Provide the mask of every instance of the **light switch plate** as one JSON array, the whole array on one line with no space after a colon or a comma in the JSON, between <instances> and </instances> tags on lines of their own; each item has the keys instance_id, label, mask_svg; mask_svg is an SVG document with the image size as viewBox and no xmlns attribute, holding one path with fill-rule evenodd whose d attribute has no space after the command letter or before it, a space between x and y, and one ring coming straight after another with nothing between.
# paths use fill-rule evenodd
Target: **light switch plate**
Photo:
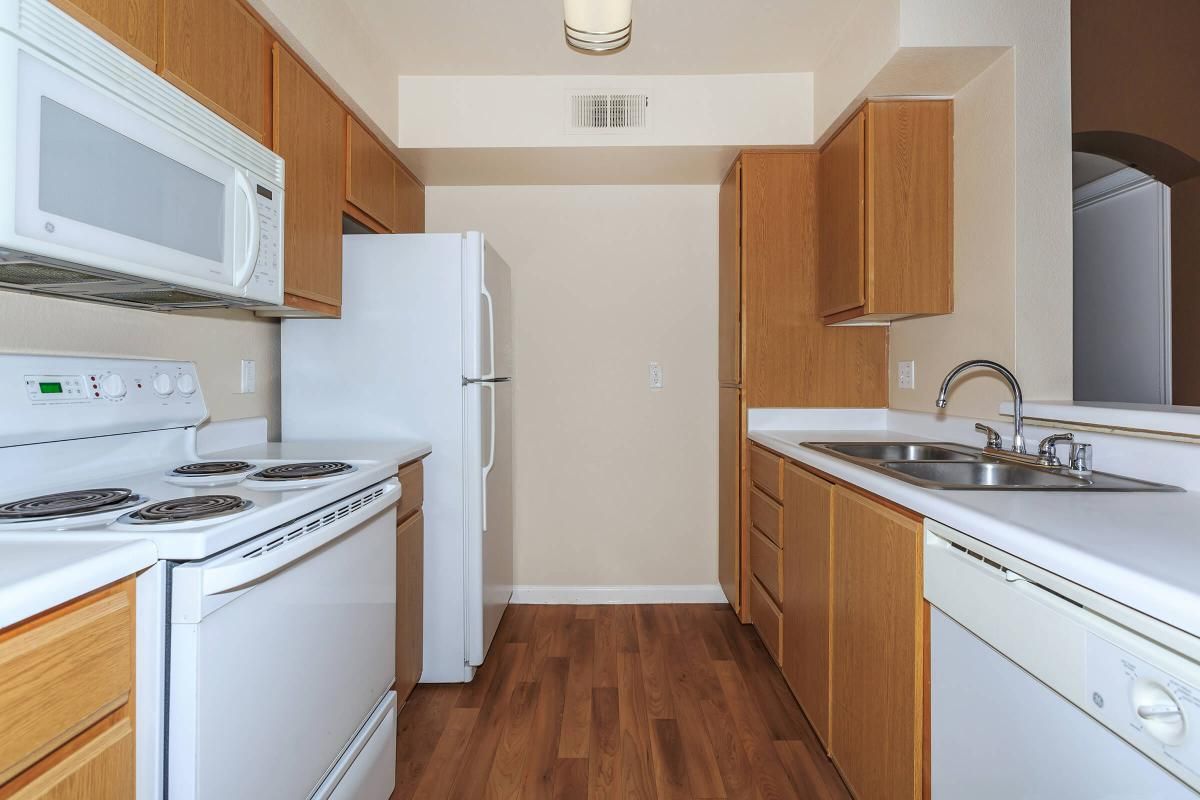
<instances>
[{"instance_id":1,"label":"light switch plate","mask_svg":"<svg viewBox=\"0 0 1200 800\"><path fill-rule=\"evenodd\" d=\"M648 366L649 386L650 390L661 390L663 387L663 370L660 364L656 362L650 362Z\"/></svg>"},{"instance_id":2,"label":"light switch plate","mask_svg":"<svg viewBox=\"0 0 1200 800\"><path fill-rule=\"evenodd\" d=\"M901 361L897 363L897 369L898 389L915 389L915 361Z\"/></svg>"},{"instance_id":3,"label":"light switch plate","mask_svg":"<svg viewBox=\"0 0 1200 800\"><path fill-rule=\"evenodd\" d=\"M256 392L256 364L254 360L245 359L241 360L240 387L241 394L250 394Z\"/></svg>"}]
</instances>

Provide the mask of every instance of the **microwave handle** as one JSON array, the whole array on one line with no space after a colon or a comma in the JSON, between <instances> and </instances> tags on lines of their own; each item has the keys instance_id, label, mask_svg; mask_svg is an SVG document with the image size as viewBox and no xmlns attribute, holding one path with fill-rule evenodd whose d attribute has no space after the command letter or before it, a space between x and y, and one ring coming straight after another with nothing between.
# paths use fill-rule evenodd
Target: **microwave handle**
<instances>
[{"instance_id":1,"label":"microwave handle","mask_svg":"<svg viewBox=\"0 0 1200 800\"><path fill-rule=\"evenodd\" d=\"M254 271L260 251L260 222L257 210L254 188L244 172L235 168L234 173L234 181L235 185L245 198L249 217L249 240L246 256L239 270L234 277L234 288L243 289L249 281Z\"/></svg>"}]
</instances>

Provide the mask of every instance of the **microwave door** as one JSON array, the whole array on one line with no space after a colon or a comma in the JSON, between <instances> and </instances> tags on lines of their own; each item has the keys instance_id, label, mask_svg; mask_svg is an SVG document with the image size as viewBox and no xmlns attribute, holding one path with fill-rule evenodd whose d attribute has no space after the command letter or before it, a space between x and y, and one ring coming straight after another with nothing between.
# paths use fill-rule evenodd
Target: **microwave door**
<instances>
[{"instance_id":1,"label":"microwave door","mask_svg":"<svg viewBox=\"0 0 1200 800\"><path fill-rule=\"evenodd\" d=\"M168 126L63 72L24 49L18 55L15 234L33 253L77 262L84 253L88 263L146 279L225 292L248 279L257 249L257 218L252 186L238 170L173 132Z\"/></svg>"}]
</instances>

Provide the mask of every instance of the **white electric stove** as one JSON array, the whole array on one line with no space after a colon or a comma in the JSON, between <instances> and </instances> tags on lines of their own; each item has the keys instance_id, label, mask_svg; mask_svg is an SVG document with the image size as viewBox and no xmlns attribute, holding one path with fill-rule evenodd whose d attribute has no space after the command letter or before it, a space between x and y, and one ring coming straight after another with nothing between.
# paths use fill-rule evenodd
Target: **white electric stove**
<instances>
[{"instance_id":1,"label":"white electric stove","mask_svg":"<svg viewBox=\"0 0 1200 800\"><path fill-rule=\"evenodd\" d=\"M395 697L393 692L395 611L395 505L400 495L395 463L340 459L337 452L313 461L216 461L196 455L196 428L208 415L194 365L187 362L14 355L0 357L0 538L150 540L162 560L138 578L138 798L340 798L385 799L394 785Z\"/></svg>"}]
</instances>

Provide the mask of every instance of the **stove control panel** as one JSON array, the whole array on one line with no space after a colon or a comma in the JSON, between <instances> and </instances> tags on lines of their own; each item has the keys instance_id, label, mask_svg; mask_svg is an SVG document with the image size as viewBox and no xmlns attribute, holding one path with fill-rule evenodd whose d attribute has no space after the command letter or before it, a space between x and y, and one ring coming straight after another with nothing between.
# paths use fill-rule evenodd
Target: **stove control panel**
<instances>
[{"instance_id":1,"label":"stove control panel","mask_svg":"<svg viewBox=\"0 0 1200 800\"><path fill-rule=\"evenodd\" d=\"M52 441L109 434L194 426L207 418L207 410L194 363L181 361L0 354L0 417L7 421L0 433L0 446Z\"/></svg>"}]
</instances>

